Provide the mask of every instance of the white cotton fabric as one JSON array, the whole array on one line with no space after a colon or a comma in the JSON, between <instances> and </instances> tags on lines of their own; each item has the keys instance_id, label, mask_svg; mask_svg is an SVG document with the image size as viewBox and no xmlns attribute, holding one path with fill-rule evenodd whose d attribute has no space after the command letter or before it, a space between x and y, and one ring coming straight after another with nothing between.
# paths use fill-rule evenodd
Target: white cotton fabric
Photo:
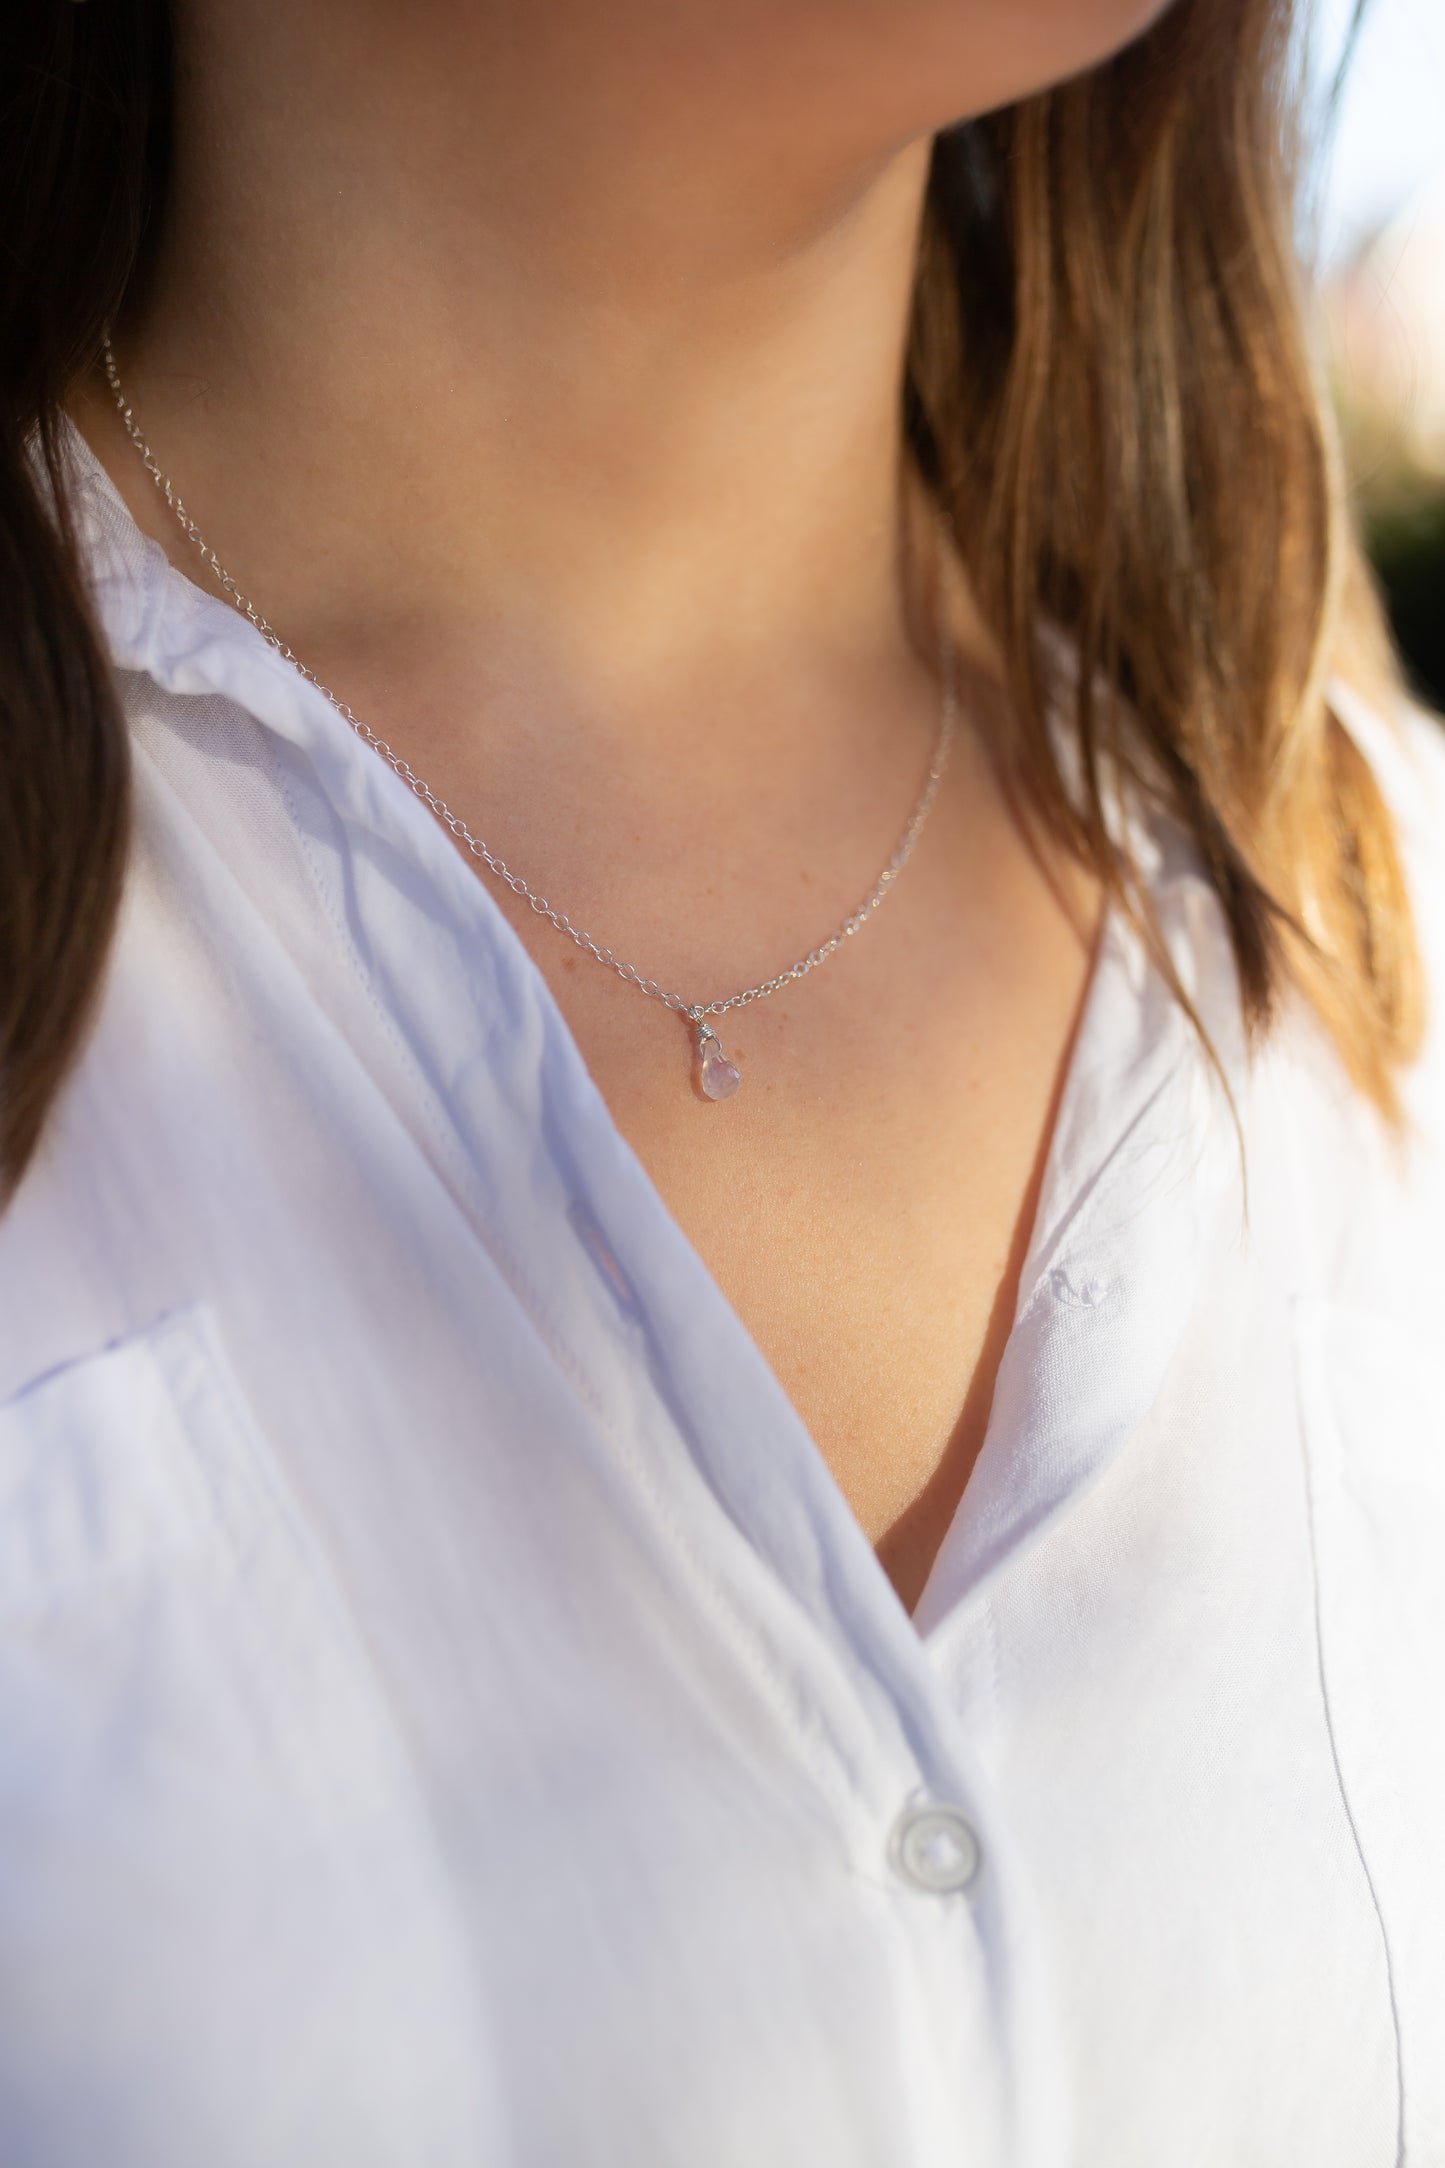
<instances>
[{"instance_id":1,"label":"white cotton fabric","mask_svg":"<svg viewBox=\"0 0 1445 2168\"><path fill-rule=\"evenodd\" d=\"M540 976L484 886L406 787L246 622L167 565L76 441L83 534L135 741L137 842L121 929L95 1032L0 1235L0 2156L9 2168L1156 2168L1436 2168L1445 2162L1445 1045L1438 1029L1406 1085L1417 1134L1397 1154L1301 1014L1248 1064L1220 914L1187 850L1165 829L1142 838L1169 948L1219 1050L1243 1128L1249 1210L1228 1102L1135 939L1111 920L1099 952L981 1460L911 1621L777 1382L616 1129ZM1445 751L1420 719L1395 734L1363 714L1352 721L1399 809L1435 982L1445 947ZM890 1846L900 1813L932 1800L967 1818L982 1862L967 1891L921 1888Z\"/></svg>"}]
</instances>

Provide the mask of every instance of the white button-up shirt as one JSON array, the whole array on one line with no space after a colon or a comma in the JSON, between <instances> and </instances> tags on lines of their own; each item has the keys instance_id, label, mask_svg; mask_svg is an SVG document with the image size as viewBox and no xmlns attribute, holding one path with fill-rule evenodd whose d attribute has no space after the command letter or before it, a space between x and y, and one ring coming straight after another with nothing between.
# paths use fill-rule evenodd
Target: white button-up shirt
<instances>
[{"instance_id":1,"label":"white button-up shirt","mask_svg":"<svg viewBox=\"0 0 1445 2168\"><path fill-rule=\"evenodd\" d=\"M1114 918L1102 937L981 1460L910 1620L796 1413L616 1128L540 975L486 888L398 778L240 616L169 567L77 444L85 545L136 744L137 843L99 1023L0 1235L0 2158L10 2168L1244 2168L1437 2168L1445 2154L1445 1049L1438 1030L1405 1087L1417 1134L1392 1147L1299 1009L1250 1065L1218 908L1177 836L1143 838L1167 942L1220 1053L1243 1128L1248 1198L1228 1101L1134 937ZM1445 752L1421 720L1395 734L1354 719L1400 812L1427 956L1445 972Z\"/></svg>"}]
</instances>

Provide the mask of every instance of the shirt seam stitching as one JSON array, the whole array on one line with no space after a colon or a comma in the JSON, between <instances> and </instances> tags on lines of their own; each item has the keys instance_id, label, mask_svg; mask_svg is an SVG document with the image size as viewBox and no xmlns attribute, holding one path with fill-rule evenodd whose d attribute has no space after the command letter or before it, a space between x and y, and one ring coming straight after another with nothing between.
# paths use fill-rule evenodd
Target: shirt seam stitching
<instances>
[{"instance_id":1,"label":"shirt seam stitching","mask_svg":"<svg viewBox=\"0 0 1445 2168\"><path fill-rule=\"evenodd\" d=\"M1403 2039L1393 1953L1383 1908L1351 1801L1338 1744L1325 1658L1322 1590L1312 1465L1308 1441L1311 1397L1305 1389L1307 1380L1300 1374L1298 1429L1304 1477L1306 1524L1309 1544L1316 1667L1323 1715L1337 1791L1377 1925L1383 1957L1395 2053L1396 2079L1396 2121L1395 2168L1405 2168L1405 2128L1406 2076ZM1302 1374L1301 1326L1306 1325L1302 1298L1296 1294L1296 1367Z\"/></svg>"}]
</instances>

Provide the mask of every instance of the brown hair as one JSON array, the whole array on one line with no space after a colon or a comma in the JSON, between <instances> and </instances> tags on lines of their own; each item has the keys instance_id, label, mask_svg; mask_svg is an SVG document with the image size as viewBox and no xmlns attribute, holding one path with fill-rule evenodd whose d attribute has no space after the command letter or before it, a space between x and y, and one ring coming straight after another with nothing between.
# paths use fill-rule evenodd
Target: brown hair
<instances>
[{"instance_id":1,"label":"brown hair","mask_svg":"<svg viewBox=\"0 0 1445 2168\"><path fill-rule=\"evenodd\" d=\"M1290 977L1302 984L1360 1086L1386 1113L1417 1023L1413 935L1390 824L1368 769L1324 697L1347 613L1367 628L1373 604L1337 489L1329 429L1303 329L1295 260L1293 131L1301 106L1289 0L1181 0L1126 52L1068 85L938 137L925 217L902 418L914 454L944 504L1009 677L1010 751L1029 803L1154 938L1144 885L1108 830L1103 777L1112 762L1164 797L1193 834L1226 913L1250 1026L1266 1026ZM48 516L26 455L32 441L59 497L59 406L142 272L165 197L171 68L168 0L9 8L0 42L0 352L0 1182L19 1180L93 1008L124 875L128 773L124 725L64 519ZM1066 790L1045 720L1054 699L1039 632L1049 625L1064 633L1080 665L1068 695L1084 784L1082 802Z\"/></svg>"},{"instance_id":2,"label":"brown hair","mask_svg":"<svg viewBox=\"0 0 1445 2168\"><path fill-rule=\"evenodd\" d=\"M0 1186L13 1187L27 1164L94 1005L120 898L128 832L129 768L127 739L113 678L89 618L59 479L59 406L66 389L94 359L104 325L143 262L149 227L163 191L169 76L169 19L163 0L108 0L94 5L30 5L6 8L0 33L0 666ZM26 451L32 440L42 456L39 487Z\"/></svg>"},{"instance_id":3,"label":"brown hair","mask_svg":"<svg viewBox=\"0 0 1445 2168\"><path fill-rule=\"evenodd\" d=\"M1165 802L1192 834L1229 925L1246 1025L1257 1040L1292 980L1312 1004L1355 1082L1388 1118L1396 1118L1395 1073L1417 1044L1423 1015L1414 932L1391 823L1368 764L1327 700L1326 678L1347 671L1390 704L1398 689L1392 650L1341 491L1331 420L1311 356L1296 242L1305 60L1288 0L1181 0L1143 37L1106 64L1052 91L939 137L935 150L913 319L905 411L912 447L947 510L980 607L1003 652L1014 760L1029 804L1136 920L1186 1010L1137 870L1108 829L1104 778L1110 771ZM1080 761L1083 802L1066 788L1047 725L1063 703ZM1061 681L1039 629L1064 633L1071 666Z\"/></svg>"}]
</instances>

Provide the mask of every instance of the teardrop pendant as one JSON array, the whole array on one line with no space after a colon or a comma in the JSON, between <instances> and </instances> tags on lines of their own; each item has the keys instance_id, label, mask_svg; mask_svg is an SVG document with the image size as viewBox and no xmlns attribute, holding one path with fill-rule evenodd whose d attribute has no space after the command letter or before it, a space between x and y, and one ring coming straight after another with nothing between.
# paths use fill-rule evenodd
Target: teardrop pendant
<instances>
[{"instance_id":1,"label":"teardrop pendant","mask_svg":"<svg viewBox=\"0 0 1445 2168\"><path fill-rule=\"evenodd\" d=\"M697 1033L697 1082L702 1095L710 1101L720 1101L732 1095L741 1085L742 1077L736 1066L725 1056L717 1033L701 1018L693 1018Z\"/></svg>"}]
</instances>

